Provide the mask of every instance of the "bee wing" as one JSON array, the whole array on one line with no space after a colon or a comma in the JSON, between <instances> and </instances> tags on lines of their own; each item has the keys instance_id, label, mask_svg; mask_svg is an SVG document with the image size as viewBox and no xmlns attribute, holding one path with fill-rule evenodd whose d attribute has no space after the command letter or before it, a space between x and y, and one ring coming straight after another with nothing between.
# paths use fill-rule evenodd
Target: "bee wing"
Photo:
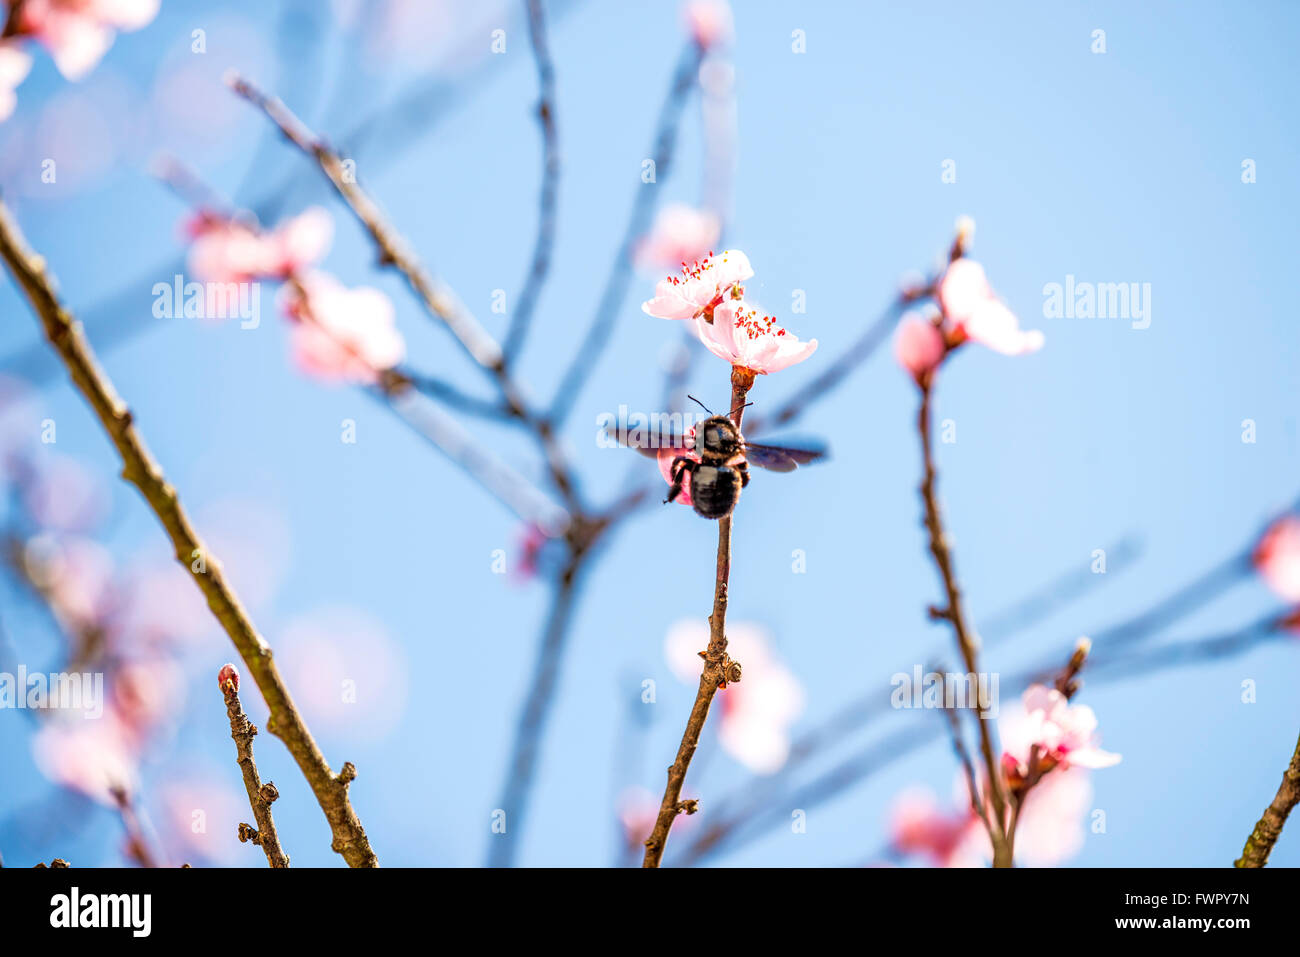
<instances>
[{"instance_id":1,"label":"bee wing","mask_svg":"<svg viewBox=\"0 0 1300 957\"><path fill-rule=\"evenodd\" d=\"M659 432L649 429L614 430L607 426L603 431L610 440L639 452L646 457L656 459L660 451L665 449L684 450L694 447L693 439L689 439L679 432Z\"/></svg>"},{"instance_id":2,"label":"bee wing","mask_svg":"<svg viewBox=\"0 0 1300 957\"><path fill-rule=\"evenodd\" d=\"M825 458L828 453L825 446L799 447L789 447L745 442L745 456L748 463L777 472L792 472L800 465L805 465Z\"/></svg>"}]
</instances>

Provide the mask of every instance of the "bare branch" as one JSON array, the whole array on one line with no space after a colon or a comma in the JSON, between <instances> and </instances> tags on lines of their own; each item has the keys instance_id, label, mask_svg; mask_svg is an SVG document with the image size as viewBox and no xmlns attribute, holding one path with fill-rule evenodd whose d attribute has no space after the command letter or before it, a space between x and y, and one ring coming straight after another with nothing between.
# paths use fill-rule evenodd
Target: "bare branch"
<instances>
[{"instance_id":1,"label":"bare branch","mask_svg":"<svg viewBox=\"0 0 1300 957\"><path fill-rule=\"evenodd\" d=\"M193 526L178 497L134 425L133 416L98 363L79 325L58 299L43 260L28 249L6 206L0 201L0 253L43 324L45 334L66 365L74 383L95 412L123 462L122 478L136 486L163 526L174 547L176 559L190 573L241 656L266 700L270 712L269 729L283 740L303 772L331 826L334 848L351 866L377 866L377 861L347 794L347 783L333 774L297 710L272 658L270 647L260 635L224 575L220 561L208 551Z\"/></svg>"},{"instance_id":2,"label":"bare branch","mask_svg":"<svg viewBox=\"0 0 1300 957\"><path fill-rule=\"evenodd\" d=\"M258 731L244 712L238 695L239 675L233 665L227 664L220 670L218 681L224 697L231 728L231 736L237 747L237 758L257 828L240 823L238 835L241 842L249 841L262 847L270 867L280 869L289 868L289 858L281 847L270 806L280 795L272 782L262 783L253 755L253 740Z\"/></svg>"}]
</instances>

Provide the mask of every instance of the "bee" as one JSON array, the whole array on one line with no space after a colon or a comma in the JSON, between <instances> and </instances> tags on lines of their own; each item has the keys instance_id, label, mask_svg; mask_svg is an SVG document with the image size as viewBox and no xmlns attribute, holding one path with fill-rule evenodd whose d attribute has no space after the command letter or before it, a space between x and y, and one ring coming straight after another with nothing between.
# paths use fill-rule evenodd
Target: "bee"
<instances>
[{"instance_id":1,"label":"bee","mask_svg":"<svg viewBox=\"0 0 1300 957\"><path fill-rule=\"evenodd\" d=\"M800 448L752 443L747 441L729 416L715 414L692 396L688 396L709 413L709 417L696 427L694 439L678 434L660 437L657 448L632 445L643 454L656 458L663 449L692 450L698 459L682 453L673 458L669 472L671 483L665 504L675 501L683 492L686 478L689 474L691 503L696 513L707 519L720 519L732 514L750 478L748 466L752 464L776 472L793 472L798 466L824 459L827 453L824 448Z\"/></svg>"}]
</instances>

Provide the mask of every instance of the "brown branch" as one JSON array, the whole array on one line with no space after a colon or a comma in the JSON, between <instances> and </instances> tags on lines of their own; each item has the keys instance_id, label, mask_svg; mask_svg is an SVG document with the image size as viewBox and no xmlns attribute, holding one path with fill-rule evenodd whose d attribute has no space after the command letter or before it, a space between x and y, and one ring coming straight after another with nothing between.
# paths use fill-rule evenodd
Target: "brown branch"
<instances>
[{"instance_id":1,"label":"brown branch","mask_svg":"<svg viewBox=\"0 0 1300 957\"><path fill-rule=\"evenodd\" d=\"M144 868L155 868L159 866L146 838L132 796L124 787L112 787L110 793L118 808L127 838L126 851L129 858Z\"/></svg>"},{"instance_id":2,"label":"brown branch","mask_svg":"<svg viewBox=\"0 0 1300 957\"><path fill-rule=\"evenodd\" d=\"M701 653L704 663L696 697L674 763L668 770L668 782L653 830L645 842L644 868L657 868L660 864L671 828L679 812L696 813L697 801L680 801L681 791L714 697L718 689L741 679L741 666L728 656L725 629L730 576L732 518L730 514L719 519L713 609L709 619L710 637L707 651ZM739 432L747 395L754 382L754 373L734 366L731 374L732 396L731 401L732 419Z\"/></svg>"},{"instance_id":3,"label":"brown branch","mask_svg":"<svg viewBox=\"0 0 1300 957\"><path fill-rule=\"evenodd\" d=\"M560 161L556 118L556 87L554 65L547 42L545 17L541 0L525 0L529 22L530 39L537 67L540 95L537 112L543 140L543 172L540 196L538 227L533 256L527 280L519 298L506 335L503 350L505 362L510 363L521 349L542 288L549 272L556 231L556 214Z\"/></svg>"},{"instance_id":4,"label":"brown branch","mask_svg":"<svg viewBox=\"0 0 1300 957\"><path fill-rule=\"evenodd\" d=\"M610 268L596 308L583 339L568 366L550 404L547 418L556 425L565 421L609 340L622 310L631 274L633 254L637 242L649 228L659 193L659 185L670 171L681 116L687 98L696 83L704 51L696 44L691 42L683 51L658 117L652 157L655 167L655 183L638 182L632 207L620 244Z\"/></svg>"},{"instance_id":5,"label":"brown branch","mask_svg":"<svg viewBox=\"0 0 1300 957\"><path fill-rule=\"evenodd\" d=\"M449 287L429 274L410 250L408 243L385 218L375 202L356 182L355 171L346 166L343 158L295 116L280 100L268 96L236 74L226 78L234 92L260 109L292 145L314 159L346 205L368 233L379 252L379 263L397 270L430 317L445 324L478 367L486 371L501 392L507 414L527 426L543 452L551 479L570 512L577 516L582 510L575 477L554 434L551 419L535 413L524 399L522 389L507 372L501 348Z\"/></svg>"},{"instance_id":6,"label":"brown branch","mask_svg":"<svg viewBox=\"0 0 1300 957\"><path fill-rule=\"evenodd\" d=\"M163 526L174 547L177 560L190 573L252 675L271 712L267 727L284 741L307 780L330 825L333 837L332 847L352 866L377 866L377 860L348 797L349 775L334 775L298 711L272 659L271 649L256 629L224 575L220 561L206 549L172 487L134 425L132 415L101 368L78 323L58 299L43 260L29 250L7 208L0 201L0 252L42 323L46 335L69 370L73 382L95 412L123 462L122 478L136 486Z\"/></svg>"},{"instance_id":7,"label":"brown branch","mask_svg":"<svg viewBox=\"0 0 1300 957\"><path fill-rule=\"evenodd\" d=\"M1260 868L1264 867L1273 848L1291 811L1300 801L1300 739L1298 741L1290 762L1283 774L1282 781L1270 805L1266 808L1246 842L1241 857L1234 862L1234 866L1240 868Z\"/></svg>"},{"instance_id":8,"label":"brown branch","mask_svg":"<svg viewBox=\"0 0 1300 957\"><path fill-rule=\"evenodd\" d=\"M241 843L248 841L262 847L271 868L289 868L289 858L281 847L270 806L280 795L272 782L262 784L253 753L253 740L258 731L244 712L238 695L239 675L233 665L227 664L220 670L218 681L224 697L231 728L231 736L237 747L237 762L240 768L257 828L240 822L238 833Z\"/></svg>"},{"instance_id":9,"label":"brown branch","mask_svg":"<svg viewBox=\"0 0 1300 957\"><path fill-rule=\"evenodd\" d=\"M979 675L976 639L967 622L947 535L943 527L935 489L937 475L933 456L930 409L932 390L929 380L920 384L921 402L918 418L918 429L923 455L923 478L920 491L925 511L925 523L929 536L929 546L944 587L947 604L944 609L932 609L933 616L951 623L967 673ZM1012 863L1005 837L1007 803L996 756L990 718L976 714L976 722L979 730L980 746L993 813L989 829L994 851L994 866L1010 867Z\"/></svg>"}]
</instances>

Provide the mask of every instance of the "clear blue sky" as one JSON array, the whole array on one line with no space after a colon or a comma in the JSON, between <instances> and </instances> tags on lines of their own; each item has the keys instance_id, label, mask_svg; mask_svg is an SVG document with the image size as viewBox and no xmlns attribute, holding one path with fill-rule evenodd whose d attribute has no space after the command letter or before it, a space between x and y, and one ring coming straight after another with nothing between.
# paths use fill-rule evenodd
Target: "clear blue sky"
<instances>
[{"instance_id":1,"label":"clear blue sky","mask_svg":"<svg viewBox=\"0 0 1300 957\"><path fill-rule=\"evenodd\" d=\"M1076 602L988 655L987 668L1009 673L1147 605L1241 547L1299 489L1296 401L1300 360L1293 287L1299 146L1294 58L1300 9L1289 3L831 4L737 3L738 167L729 237L755 264L754 296L822 350L805 364L758 383L755 415L819 372L887 303L901 273L934 266L960 213L978 221L974 254L1026 325L1046 332L1046 349L1022 360L971 349L943 373L936 414L957 422L958 443L940 448L941 490L973 616L979 622L1131 533L1144 549ZM268 313L257 332L149 317L151 282L171 279L162 269L113 312L86 313L92 343L133 317L144 333L105 353L106 365L173 480L196 513L234 499L280 512L290 542L282 580L255 616L273 646L289 623L343 606L365 610L395 643L408 688L382 734L329 726L318 733L328 758L360 768L352 796L384 864L480 864L547 592L491 573L491 551L514 546L514 519L361 395L308 382L287 367L283 325ZM252 111L197 105L164 121L156 79L190 62L191 29L209 31L195 90L221 105L215 79L232 63L283 95L320 129L340 131L432 69L469 77L436 128L358 145L361 174L420 252L497 333L505 322L488 311L492 289L518 291L533 238L539 158L534 67L517 3L452 19L485 52L491 27L506 25L508 51L467 68L429 61L456 44L430 41L418 56L376 62L337 32L313 50L276 40L287 3L167 3L154 25L119 40L97 71L72 90L42 57L0 135L0 185L75 307L88 307L178 254L180 205L149 177L147 160L163 146L245 202L293 172L286 209L331 201L303 159L272 141ZM924 615L938 588L920 533L914 389L883 350L800 426L833 443L832 464L751 484L736 522L730 616L764 624L809 694L803 729L948 640ZM624 526L583 595L544 752L521 863L605 866L617 853L611 793L628 784L660 790L694 692L671 677L661 650L670 623L709 611L715 528L682 508L658 508ZM1089 836L1078 865L1228 864L1274 791L1300 726L1300 651L1278 642L1240 658L1084 688L1122 765L1093 775L1108 832ZM576 1L552 26L563 160L557 253L522 369L548 396L597 299L682 41L673 4ZM809 813L805 835L777 827L716 861L728 864L834 865L865 858L881 845L889 801L914 782L948 793L955 766L940 740ZM650 409L660 394L655 358L675 330L638 312L652 280L635 282L603 365L579 398L566 438L596 489L613 498L628 476L627 454L594 448L596 416L621 404ZM28 723L0 713L0 849L11 859L65 857L77 864L117 862L118 825L107 810L89 809L82 827L32 831L30 806L51 792L30 761ZM188 657L189 701L175 735L145 772L146 796L178 768L201 764L239 785L213 675L232 649L216 634ZM460 358L374 258L355 226L341 214L328 267L351 284L374 283L392 294L417 365L477 386ZM1152 284L1152 322L1041 318L1042 286L1065 279ZM335 864L324 823L281 746L264 737L258 760L284 796L274 809L295 864ZM40 408L59 422L58 447L111 476L117 464L85 406L48 364L21 359L4 371L43 379ZM113 121L81 126L84 151L109 165L83 184L40 185L37 115L59 105ZM1277 604L1252 580L1170 631L1168 640L1231 630ZM167 554L160 530L133 493L118 484L107 541L121 554ZM665 200L696 200L702 164L698 101L690 103L674 174L656 185ZM28 356L38 328L10 282L0 286L0 355ZM39 663L51 648L43 619L5 591L6 632ZM745 771L720 752L690 782L708 803L746 781ZM690 387L720 406L727 370L703 355ZM642 737L623 720L648 676L660 687ZM509 462L531 463L524 443L488 429ZM1273 863L1300 865L1300 834L1285 835ZM358 445L338 442L342 418L358 420ZM788 314L793 289L807 290L807 314ZM807 574L791 574L791 550L807 553ZM1240 703L1244 679L1257 681L1257 703ZM1092 30L1105 29L1107 52L1090 53ZM791 53L792 30L806 31L807 53ZM260 854L237 847L230 859L257 866ZM956 161L957 183L940 182L943 160ZM1256 160L1258 182L1241 183L1245 158ZM1241 443L1245 418L1257 422L1258 442ZM901 712L888 727L937 717Z\"/></svg>"}]
</instances>

